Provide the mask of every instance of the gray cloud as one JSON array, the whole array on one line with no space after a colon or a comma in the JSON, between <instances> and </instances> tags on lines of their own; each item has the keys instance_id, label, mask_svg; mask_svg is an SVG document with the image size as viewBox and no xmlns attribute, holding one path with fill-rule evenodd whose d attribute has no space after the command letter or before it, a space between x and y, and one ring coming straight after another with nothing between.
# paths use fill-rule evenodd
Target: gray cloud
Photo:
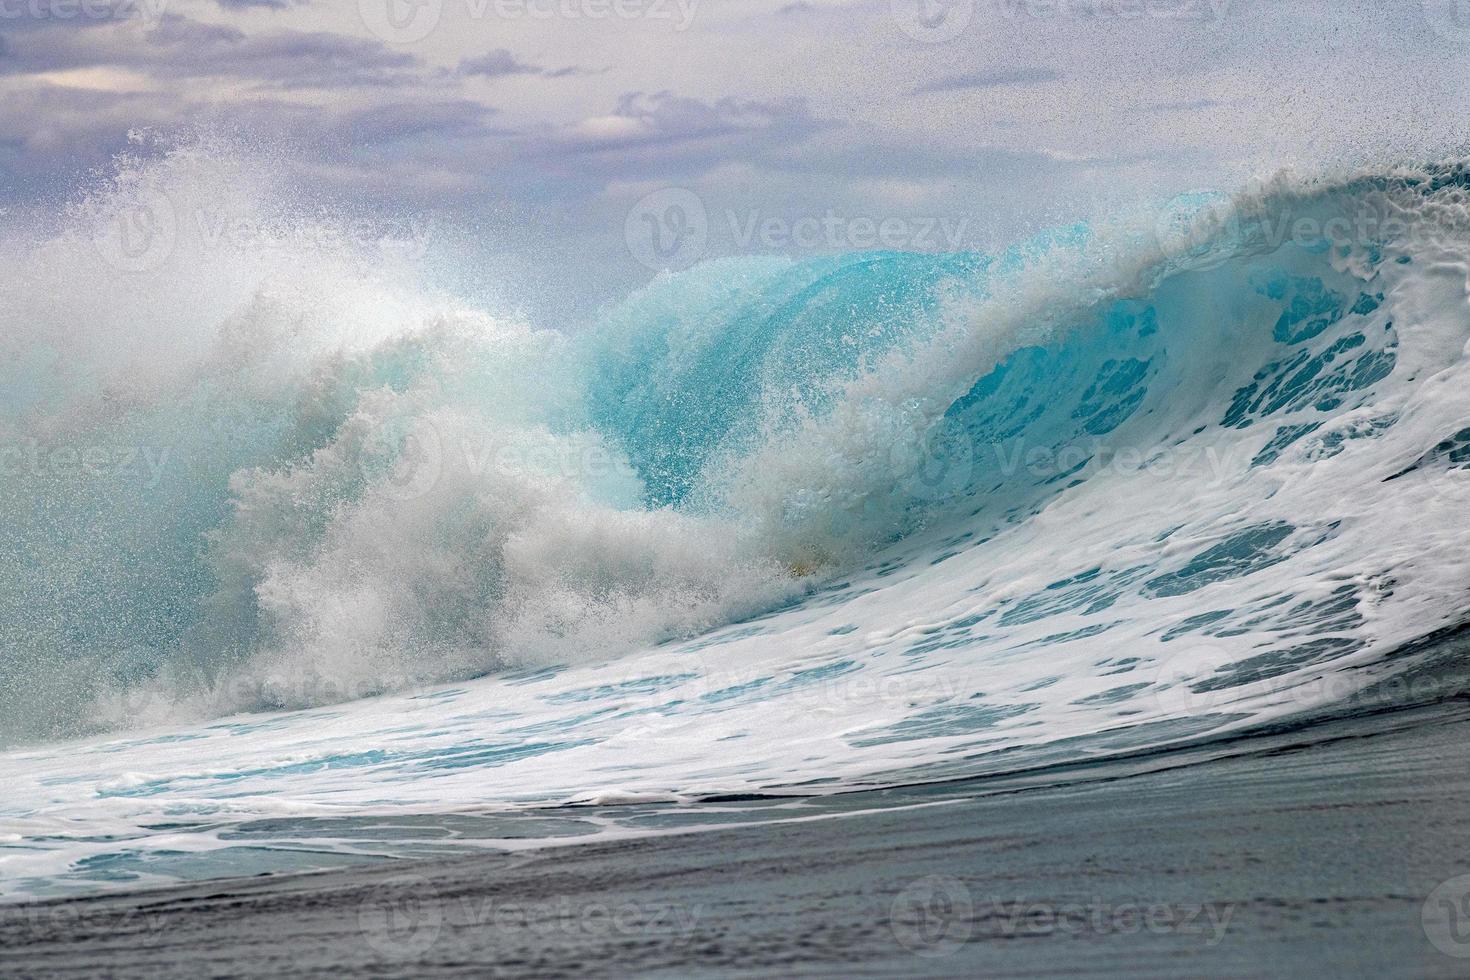
<instances>
[{"instance_id":1,"label":"gray cloud","mask_svg":"<svg viewBox=\"0 0 1470 980\"><path fill-rule=\"evenodd\" d=\"M41 0L14 0L0 7L0 22L7 32L23 32L29 30L53 28L77 29L123 23L138 19L145 19L152 14L161 12L167 0Z\"/></svg>"},{"instance_id":2,"label":"gray cloud","mask_svg":"<svg viewBox=\"0 0 1470 980\"><path fill-rule=\"evenodd\" d=\"M476 76L490 78L524 75L548 78L560 78L604 73L607 69L595 70L573 66L550 69L522 61L507 49L502 48L490 51L478 56L461 60L456 71L463 76Z\"/></svg>"},{"instance_id":3,"label":"gray cloud","mask_svg":"<svg viewBox=\"0 0 1470 980\"><path fill-rule=\"evenodd\" d=\"M993 71L980 71L955 75L931 81L920 85L911 90L912 95L1035 85L1061 80L1066 76L1062 73L1051 68L1024 69Z\"/></svg>"},{"instance_id":4,"label":"gray cloud","mask_svg":"<svg viewBox=\"0 0 1470 980\"><path fill-rule=\"evenodd\" d=\"M410 101L380 105L348 113L335 123L336 130L358 144L385 144L407 139L420 139L431 135L441 137L461 137L485 134L484 120L496 112L493 108L466 99L434 102Z\"/></svg>"},{"instance_id":5,"label":"gray cloud","mask_svg":"<svg viewBox=\"0 0 1470 980\"><path fill-rule=\"evenodd\" d=\"M459 74L489 77L499 77L512 75L541 74L544 69L519 60L509 50L503 48L490 51L479 56L462 60L458 67Z\"/></svg>"},{"instance_id":6,"label":"gray cloud","mask_svg":"<svg viewBox=\"0 0 1470 980\"><path fill-rule=\"evenodd\" d=\"M215 0L221 8L232 10L261 9L284 10L309 4L312 0Z\"/></svg>"},{"instance_id":7,"label":"gray cloud","mask_svg":"<svg viewBox=\"0 0 1470 980\"><path fill-rule=\"evenodd\" d=\"M1196 100L1160 103L1138 107L1135 111L1144 114L1199 111L1218 107L1223 103L1213 99L1196 99Z\"/></svg>"},{"instance_id":8,"label":"gray cloud","mask_svg":"<svg viewBox=\"0 0 1470 980\"><path fill-rule=\"evenodd\" d=\"M251 36L235 28L203 24L171 15L146 35L151 50L141 64L155 64L160 57L174 73L198 76L227 76L252 79L285 87L363 85L381 85L411 81L423 64L417 56L385 47L382 43L323 32L279 31Z\"/></svg>"},{"instance_id":9,"label":"gray cloud","mask_svg":"<svg viewBox=\"0 0 1470 980\"><path fill-rule=\"evenodd\" d=\"M589 118L560 131L559 144L573 150L589 153L610 153L659 147L670 148L692 144L728 144L738 139L744 146L754 148L774 142L798 141L837 124L813 116L805 99L795 97L777 100L745 100L729 97L709 102L662 91L651 94L639 92L623 94L611 115Z\"/></svg>"},{"instance_id":10,"label":"gray cloud","mask_svg":"<svg viewBox=\"0 0 1470 980\"><path fill-rule=\"evenodd\" d=\"M385 47L382 43L330 33L283 30L251 35L233 26L203 23L170 13L140 37L135 27L115 25L110 29L83 32L67 28L32 30L15 39L8 54L0 63L0 74L19 74L92 67L123 67L168 80L183 78L227 78L252 80L266 87L325 87L401 85L423 79L423 64L417 56Z\"/></svg>"},{"instance_id":11,"label":"gray cloud","mask_svg":"<svg viewBox=\"0 0 1470 980\"><path fill-rule=\"evenodd\" d=\"M86 172L104 167L114 155L127 147L127 133L134 128L174 128L191 113L199 113L203 108L172 96L159 96L155 93L118 93L64 88L43 84L10 87L0 102L0 180L7 196L36 194L43 195L67 186Z\"/></svg>"}]
</instances>

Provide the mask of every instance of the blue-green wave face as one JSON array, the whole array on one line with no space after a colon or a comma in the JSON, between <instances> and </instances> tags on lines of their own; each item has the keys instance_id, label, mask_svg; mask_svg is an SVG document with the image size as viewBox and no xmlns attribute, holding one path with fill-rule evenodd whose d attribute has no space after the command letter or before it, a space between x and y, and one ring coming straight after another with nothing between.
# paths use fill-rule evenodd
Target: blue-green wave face
<instances>
[{"instance_id":1,"label":"blue-green wave face","mask_svg":"<svg viewBox=\"0 0 1470 980\"><path fill-rule=\"evenodd\" d=\"M204 714L347 699L417 682L619 655L771 611L835 602L822 584L863 573L902 579L979 548L990 564L973 582L936 584L954 597L1008 589L982 617L1002 631L1062 616L1050 638L1081 642L1131 623L1141 644L1185 628L1170 601L1234 581L1243 593L1206 611L1193 628L1240 638L1270 619L1256 604L1273 570L1295 561L1316 576L1415 581L1395 593L1435 610L1448 580L1408 561L1403 528L1391 553L1346 498L1375 503L1410 492L1439 507L1463 464L1464 405L1452 390L1469 326L1451 266L1463 245L1464 172L1454 166L1183 202L1183 211L1057 231L997 255L860 253L793 260L768 256L720 260L657 280L573 335L544 332L423 291L415 271L336 252L250 257L180 246L171 265L151 273L104 271L85 295L60 285L96 259L69 236L29 243L37 262L0 288L6 311L0 524L0 731L11 741L129 722L131 692L165 690L168 709ZM1357 652L1400 613L1380 610L1347 628L1340 650ZM1366 212L1403 219L1342 240L1325 229ZM972 630L912 655L981 642ZM1326 486L1312 466L1351 456ZM181 181L166 165L148 179Z\"/></svg>"},{"instance_id":2,"label":"blue-green wave face","mask_svg":"<svg viewBox=\"0 0 1470 980\"><path fill-rule=\"evenodd\" d=\"M841 389L885 357L930 340L941 327L945 301L957 292L982 295L992 260L977 254L932 256L896 253L859 253L793 262L782 259L738 259L718 261L656 283L623 305L603 322L588 350L588 406L592 423L616 435L643 481L651 506L685 504L715 460L750 449L773 428L789 427L802 418L827 413Z\"/></svg>"}]
</instances>

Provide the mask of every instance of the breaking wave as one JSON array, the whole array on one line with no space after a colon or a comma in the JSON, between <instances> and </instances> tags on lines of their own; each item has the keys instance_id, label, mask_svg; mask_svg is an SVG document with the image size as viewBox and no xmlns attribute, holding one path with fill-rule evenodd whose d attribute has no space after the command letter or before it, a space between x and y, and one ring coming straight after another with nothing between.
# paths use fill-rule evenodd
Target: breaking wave
<instances>
[{"instance_id":1,"label":"breaking wave","mask_svg":"<svg viewBox=\"0 0 1470 980\"><path fill-rule=\"evenodd\" d=\"M995 255L885 253L723 259L659 278L581 330L542 330L434 289L434 246L412 223L332 213L284 199L269 168L196 146L133 162L60 215L11 215L5 245L15 260L0 287L0 737L15 744L120 728L196 726L191 741L86 744L143 746L128 773L38 747L98 798L132 801L211 798L212 789L369 805L382 778L396 779L395 805L599 798L877 782L901 772L959 773L1166 743L1314 710L1414 665L1412 641L1464 623L1470 487L1470 172L1457 163L1307 180L1286 175L1234 195L1187 195L1156 211L1055 231ZM217 769L201 773L177 753L205 751ZM30 815L82 807L64 793ZM241 711L274 720L199 725Z\"/></svg>"}]
</instances>

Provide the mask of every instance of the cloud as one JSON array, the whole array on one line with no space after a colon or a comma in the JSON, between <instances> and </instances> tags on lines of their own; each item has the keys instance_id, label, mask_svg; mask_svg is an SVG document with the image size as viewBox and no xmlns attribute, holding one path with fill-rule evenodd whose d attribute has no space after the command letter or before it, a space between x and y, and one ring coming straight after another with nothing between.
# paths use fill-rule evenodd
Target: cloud
<instances>
[{"instance_id":1,"label":"cloud","mask_svg":"<svg viewBox=\"0 0 1470 980\"><path fill-rule=\"evenodd\" d=\"M264 9L277 10L284 10L309 4L312 0L215 0L219 7L229 10Z\"/></svg>"},{"instance_id":2,"label":"cloud","mask_svg":"<svg viewBox=\"0 0 1470 980\"><path fill-rule=\"evenodd\" d=\"M493 50L478 56L462 60L457 68L458 75L496 78L519 75L528 75L549 78L559 78L602 73L607 69L593 70L573 66L554 69L548 69L522 61L506 48Z\"/></svg>"},{"instance_id":3,"label":"cloud","mask_svg":"<svg viewBox=\"0 0 1470 980\"><path fill-rule=\"evenodd\" d=\"M639 92L622 95L613 114L585 118L561 131L560 140L565 147L584 152L600 152L739 140L749 147L772 142L798 141L836 124L813 117L805 99L797 97L765 101L729 97L710 102L662 91L651 95Z\"/></svg>"},{"instance_id":4,"label":"cloud","mask_svg":"<svg viewBox=\"0 0 1470 980\"><path fill-rule=\"evenodd\" d=\"M147 127L170 128L177 126L182 117L201 108L165 93L108 92L36 83L9 87L0 101L0 186L5 187L5 197L46 193L58 187L65 187L83 173L106 166L111 157L127 148L130 129Z\"/></svg>"},{"instance_id":5,"label":"cloud","mask_svg":"<svg viewBox=\"0 0 1470 980\"><path fill-rule=\"evenodd\" d=\"M1137 107L1134 111L1144 114L1197 111L1216 108L1222 105L1220 101L1213 99L1195 99L1197 100L1159 103Z\"/></svg>"},{"instance_id":6,"label":"cloud","mask_svg":"<svg viewBox=\"0 0 1470 980\"><path fill-rule=\"evenodd\" d=\"M157 65L161 59L172 74L191 76L225 76L257 80L282 87L340 87L346 85L381 85L414 81L422 63L416 55L388 49L383 43L323 32L281 31L252 35L231 27L203 24L177 16L167 16L146 37L150 49L141 63Z\"/></svg>"},{"instance_id":7,"label":"cloud","mask_svg":"<svg viewBox=\"0 0 1470 980\"><path fill-rule=\"evenodd\" d=\"M140 36L136 27L111 21L112 29L82 31L54 25L42 30L30 30L15 40L8 55L0 61L0 74L31 74L97 66L131 68L166 81L188 78L215 78L253 81L262 87L281 88L404 85L425 80L424 64L416 55L389 49L380 42L329 33L282 30L251 34L225 24L207 24L169 13Z\"/></svg>"},{"instance_id":8,"label":"cloud","mask_svg":"<svg viewBox=\"0 0 1470 980\"><path fill-rule=\"evenodd\" d=\"M950 76L925 83L911 90L912 95L1025 86L1041 84L1062 80L1067 76L1053 69L1034 68L996 71L980 71Z\"/></svg>"},{"instance_id":9,"label":"cloud","mask_svg":"<svg viewBox=\"0 0 1470 980\"><path fill-rule=\"evenodd\" d=\"M46 27L83 28L128 21L134 18L143 19L157 9L155 5L166 0L67 0L22 0L0 5L0 20L8 31L19 31Z\"/></svg>"},{"instance_id":10,"label":"cloud","mask_svg":"<svg viewBox=\"0 0 1470 980\"><path fill-rule=\"evenodd\" d=\"M477 57L462 60L458 67L459 74L489 77L501 77L511 75L540 74L543 69L517 59L509 50L503 48L490 51Z\"/></svg>"},{"instance_id":11,"label":"cloud","mask_svg":"<svg viewBox=\"0 0 1470 980\"><path fill-rule=\"evenodd\" d=\"M467 100L446 100L442 101L408 101L380 105L347 114L334 124L337 131L359 144L386 144L412 138L420 139L430 135L440 137L460 137L484 134L484 120L496 112L493 108Z\"/></svg>"}]
</instances>

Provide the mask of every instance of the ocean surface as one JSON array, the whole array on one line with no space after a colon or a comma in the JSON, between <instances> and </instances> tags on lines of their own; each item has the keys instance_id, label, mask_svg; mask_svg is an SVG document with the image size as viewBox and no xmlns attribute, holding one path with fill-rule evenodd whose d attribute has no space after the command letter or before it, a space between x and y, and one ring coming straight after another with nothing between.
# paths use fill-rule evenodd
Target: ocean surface
<instances>
[{"instance_id":1,"label":"ocean surface","mask_svg":"<svg viewBox=\"0 0 1470 980\"><path fill-rule=\"evenodd\" d=\"M860 253L807 258L729 257L661 276L581 329L545 329L475 306L434 283L433 256L386 241L340 242L223 161L195 149L136 166L4 246L22 258L0 287L0 899L15 902L246 876L613 841L769 815L768 802L1088 765L1205 745L1317 717L1358 719L1459 691L1431 660L1466 619L1470 556L1470 170L1459 162L1272 179L1230 195L1203 194L1045 234L996 254ZM95 231L163 200L176 216L162 260ZM264 249L211 240L206 216L225 206L281 233Z\"/></svg>"},{"instance_id":2,"label":"ocean surface","mask_svg":"<svg viewBox=\"0 0 1470 980\"><path fill-rule=\"evenodd\" d=\"M1463 911L1470 892L1470 782L1465 635L1445 639L1422 666L1441 679L1459 676L1459 696L1393 710L1359 710L1196 745L1020 773L817 796L777 797L674 815L672 803L548 809L539 815L568 824L616 810L669 832L511 852L458 853L416 861L392 860L307 874L256 875L0 906L0 974L19 977L299 977L620 976L1247 977L1314 975L1422 978L1462 978L1470 947Z\"/></svg>"}]
</instances>

